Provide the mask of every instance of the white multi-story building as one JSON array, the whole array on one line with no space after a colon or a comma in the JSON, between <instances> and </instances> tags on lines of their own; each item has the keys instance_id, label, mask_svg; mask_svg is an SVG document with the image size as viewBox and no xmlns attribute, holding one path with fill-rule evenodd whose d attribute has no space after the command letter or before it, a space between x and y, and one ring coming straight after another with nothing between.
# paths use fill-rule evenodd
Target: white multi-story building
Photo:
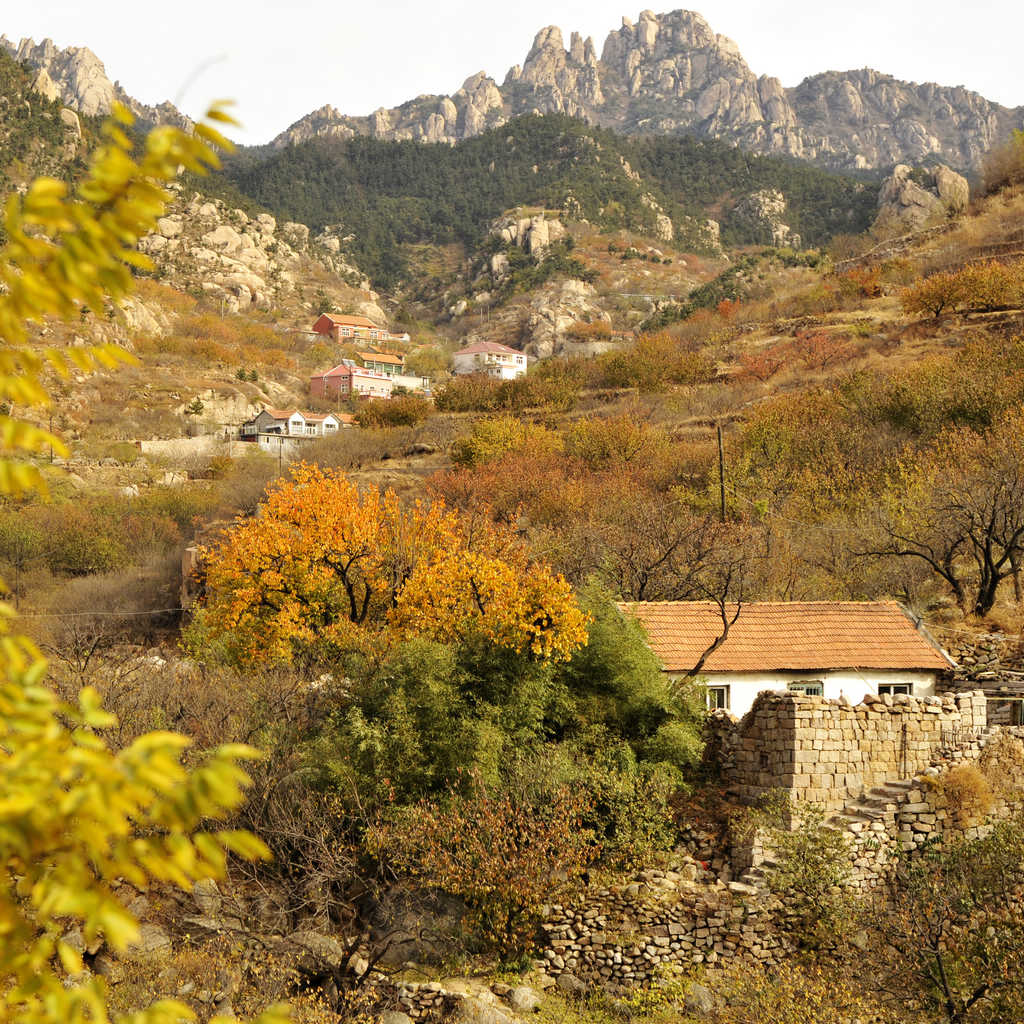
<instances>
[{"instance_id":1,"label":"white multi-story building","mask_svg":"<svg viewBox=\"0 0 1024 1024\"><path fill-rule=\"evenodd\" d=\"M476 373L482 373L498 379L514 379L525 375L527 370L527 358L524 353L495 342L483 341L469 345L453 354L453 370L456 375L468 375Z\"/></svg>"}]
</instances>

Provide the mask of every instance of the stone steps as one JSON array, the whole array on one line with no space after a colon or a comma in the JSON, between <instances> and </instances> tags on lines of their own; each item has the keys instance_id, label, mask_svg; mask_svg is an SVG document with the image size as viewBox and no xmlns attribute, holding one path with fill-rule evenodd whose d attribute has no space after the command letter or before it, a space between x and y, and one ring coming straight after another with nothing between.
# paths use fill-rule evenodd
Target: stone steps
<instances>
[{"instance_id":1,"label":"stone steps","mask_svg":"<svg viewBox=\"0 0 1024 1024\"><path fill-rule=\"evenodd\" d=\"M830 823L836 827L846 830L853 826L869 824L882 820L889 814L894 814L900 803L917 784L912 780L895 780L885 782L873 788L863 796L848 803L845 807L830 818Z\"/></svg>"}]
</instances>

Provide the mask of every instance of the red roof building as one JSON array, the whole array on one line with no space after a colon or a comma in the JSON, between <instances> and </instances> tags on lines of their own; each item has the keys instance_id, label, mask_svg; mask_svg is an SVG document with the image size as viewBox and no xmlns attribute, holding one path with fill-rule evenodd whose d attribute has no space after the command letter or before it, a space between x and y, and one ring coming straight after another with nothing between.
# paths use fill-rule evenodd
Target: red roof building
<instances>
[{"instance_id":1,"label":"red roof building","mask_svg":"<svg viewBox=\"0 0 1024 1024\"><path fill-rule=\"evenodd\" d=\"M410 341L408 333L395 334L386 329L377 325L370 319L362 315L325 313L320 315L313 325L313 331L337 342L364 340L383 341Z\"/></svg>"}]
</instances>

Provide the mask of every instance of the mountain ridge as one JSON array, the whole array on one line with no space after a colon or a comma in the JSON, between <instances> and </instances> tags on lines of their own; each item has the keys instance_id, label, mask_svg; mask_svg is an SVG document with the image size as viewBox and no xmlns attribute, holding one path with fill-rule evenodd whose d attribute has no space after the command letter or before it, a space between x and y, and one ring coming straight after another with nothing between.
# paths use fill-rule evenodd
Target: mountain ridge
<instances>
[{"instance_id":1,"label":"mountain ridge","mask_svg":"<svg viewBox=\"0 0 1024 1024\"><path fill-rule=\"evenodd\" d=\"M47 99L57 101L85 116L106 116L115 102L120 102L145 124L167 123L190 129L193 122L168 101L152 107L134 98L117 82L110 79L100 58L88 47L57 47L49 37L37 44L32 38L23 38L16 44L4 35L0 35L0 47L16 60L32 67L36 72L32 85L36 91Z\"/></svg>"},{"instance_id":2,"label":"mountain ridge","mask_svg":"<svg viewBox=\"0 0 1024 1024\"><path fill-rule=\"evenodd\" d=\"M347 116L328 104L298 120L270 143L277 148L315 138L367 135L385 139L457 143L524 113L563 113L627 134L696 134L729 141L757 153L788 156L843 170L875 170L901 163L944 162L961 170L976 167L985 152L1024 124L1024 106L1009 109L963 87L905 82L873 69L820 72L787 89L777 77L753 74L734 41L716 33L697 12L679 10L664 14L642 11L636 23L624 17L622 27L609 33L599 57L593 39L573 32L567 49L558 26L541 28L524 62L509 69L501 86L484 72L476 72L452 95L424 95L362 117Z\"/></svg>"}]
</instances>

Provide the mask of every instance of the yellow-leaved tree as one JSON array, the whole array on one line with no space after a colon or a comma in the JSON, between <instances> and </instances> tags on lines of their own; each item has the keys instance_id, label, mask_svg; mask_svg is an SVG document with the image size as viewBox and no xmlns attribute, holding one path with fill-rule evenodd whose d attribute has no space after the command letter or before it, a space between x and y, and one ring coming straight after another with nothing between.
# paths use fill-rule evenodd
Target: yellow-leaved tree
<instances>
[{"instance_id":1,"label":"yellow-leaved tree","mask_svg":"<svg viewBox=\"0 0 1024 1024\"><path fill-rule=\"evenodd\" d=\"M207 553L207 602L193 631L197 642L219 642L236 662L250 664L380 648L389 638L428 637L448 643L475 634L494 644L544 659L565 659L586 642L586 622L567 582L544 565L533 561L513 531L482 516L471 520L437 502L404 509L393 491L367 487L361 490L343 474L303 464L269 493L255 518L240 518L217 548Z\"/></svg>"},{"instance_id":2,"label":"yellow-leaved tree","mask_svg":"<svg viewBox=\"0 0 1024 1024\"><path fill-rule=\"evenodd\" d=\"M115 883L122 880L143 889L156 880L183 886L224 875L228 853L250 859L267 856L264 844L246 832L202 829L240 804L248 780L241 763L257 755L252 749L229 745L213 752L199 768L187 772L180 760L189 740L173 733L150 733L115 755L96 732L112 724L95 691L83 690L76 705L62 704L45 684L45 661L31 642L18 635L11 606L0 602L0 1018L20 1024L61 1024L109 1021L104 981L85 972L81 956L62 936L77 926L88 944L100 937L117 952L139 938L138 924L115 895ZM51 316L76 319L84 306L102 314L106 302L120 300L131 287L131 268L149 266L135 246L164 212L171 195L164 188L185 167L200 172L218 163L213 146L227 145L213 123L231 121L219 105L189 134L167 126L151 131L139 156L126 132L132 117L120 108L105 128L106 141L94 157L87 177L73 193L57 180L40 179L7 202L4 221L8 241L0 254L0 401L9 406L46 406L48 374L115 366L130 357L115 346L38 349L28 343L27 324ZM21 420L0 415L0 494L45 490L44 479L30 457L48 450L66 452L61 440ZM185 1004L164 1000L125 1019L137 1024L167 1024L195 1017ZM287 1016L280 1006L261 1015L261 1024L275 1024Z\"/></svg>"}]
</instances>

